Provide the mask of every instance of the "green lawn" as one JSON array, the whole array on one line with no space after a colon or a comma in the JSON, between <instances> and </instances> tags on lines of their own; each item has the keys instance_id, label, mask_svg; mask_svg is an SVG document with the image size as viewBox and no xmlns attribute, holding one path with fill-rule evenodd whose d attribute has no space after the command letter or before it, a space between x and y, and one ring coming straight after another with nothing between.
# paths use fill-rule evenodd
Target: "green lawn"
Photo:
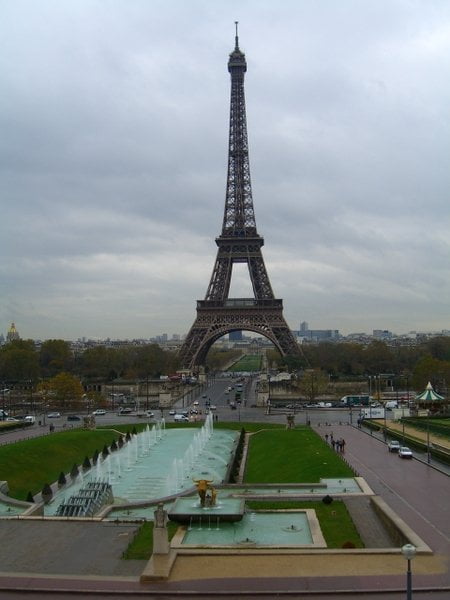
<instances>
[{"instance_id":1,"label":"green lawn","mask_svg":"<svg viewBox=\"0 0 450 600\"><path fill-rule=\"evenodd\" d=\"M312 483L317 482L324 477L331 478L353 477L354 473L351 468L344 463L339 455L315 433L308 428L298 428L289 430L283 429L262 431L250 437L249 452L245 474L245 483Z\"/></svg>"},{"instance_id":2,"label":"green lawn","mask_svg":"<svg viewBox=\"0 0 450 600\"><path fill-rule=\"evenodd\" d=\"M101 452L105 444L109 446L113 441L118 439L118 434L110 430L100 430L90 431L78 429L72 430L27 440L0 447L0 480L8 481L11 496L20 499L25 500L29 491L34 495L40 491L45 483L52 483L57 480L60 472L69 473L74 463L81 464L86 456L91 458L96 450Z\"/></svg>"},{"instance_id":3,"label":"green lawn","mask_svg":"<svg viewBox=\"0 0 450 600\"><path fill-rule=\"evenodd\" d=\"M246 355L241 358L229 368L229 371L234 372L246 372L259 371L261 368L262 357L259 355Z\"/></svg>"},{"instance_id":4,"label":"green lawn","mask_svg":"<svg viewBox=\"0 0 450 600\"><path fill-rule=\"evenodd\" d=\"M130 560L148 560L153 552L153 522L144 522L137 532L135 536L123 554L122 558ZM174 522L169 521L167 525L170 541L178 529L179 524Z\"/></svg>"}]
</instances>

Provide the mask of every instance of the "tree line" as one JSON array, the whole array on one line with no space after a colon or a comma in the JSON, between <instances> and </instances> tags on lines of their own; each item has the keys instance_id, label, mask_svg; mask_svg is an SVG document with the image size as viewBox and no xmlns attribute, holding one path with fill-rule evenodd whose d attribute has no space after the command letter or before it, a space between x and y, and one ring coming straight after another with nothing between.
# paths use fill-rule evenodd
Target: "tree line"
<instances>
[{"instance_id":1,"label":"tree line","mask_svg":"<svg viewBox=\"0 0 450 600\"><path fill-rule=\"evenodd\" d=\"M315 369L325 373L330 381L352 381L382 374L392 374L395 387L411 388L417 390L423 389L429 381L438 392L445 393L450 379L450 336L437 336L415 346L392 346L382 341L375 340L366 345L354 343L329 343L309 344L302 346L301 357L281 357L274 351L270 352L269 360L270 364L274 363L279 367L284 365L290 371L297 369Z\"/></svg>"},{"instance_id":2,"label":"tree line","mask_svg":"<svg viewBox=\"0 0 450 600\"><path fill-rule=\"evenodd\" d=\"M117 379L150 379L175 373L180 366L176 352L164 350L156 344L115 348L97 346L75 353L69 343L63 340L46 340L38 346L31 340L15 340L0 347L0 382L35 382L53 377L62 373L69 373L83 382L98 380L105 382ZM366 345L351 343L326 343L303 345L300 357L282 357L274 350L268 351L268 365L295 371L315 368L325 373L330 380L351 381L388 372L396 376L400 385L400 376L414 389L423 389L429 380L437 391L446 391L447 383L450 379L450 336L435 337L413 347L391 346L381 341L374 341ZM213 347L207 356L207 369L219 370L240 354L238 350L220 350Z\"/></svg>"}]
</instances>

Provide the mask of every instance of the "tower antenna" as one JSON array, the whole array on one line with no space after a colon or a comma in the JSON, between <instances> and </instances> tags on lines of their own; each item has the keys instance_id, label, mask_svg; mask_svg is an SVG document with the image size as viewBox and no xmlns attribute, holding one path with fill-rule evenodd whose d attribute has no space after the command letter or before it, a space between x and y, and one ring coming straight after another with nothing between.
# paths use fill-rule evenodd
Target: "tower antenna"
<instances>
[{"instance_id":1,"label":"tower antenna","mask_svg":"<svg viewBox=\"0 0 450 600\"><path fill-rule=\"evenodd\" d=\"M238 49L238 23L240 22L236 21L235 22L235 48Z\"/></svg>"}]
</instances>

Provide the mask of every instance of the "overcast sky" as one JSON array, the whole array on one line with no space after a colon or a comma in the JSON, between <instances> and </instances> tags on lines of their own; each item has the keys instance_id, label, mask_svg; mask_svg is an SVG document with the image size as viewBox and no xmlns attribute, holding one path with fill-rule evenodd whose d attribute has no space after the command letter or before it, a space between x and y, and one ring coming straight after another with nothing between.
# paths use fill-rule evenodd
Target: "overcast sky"
<instances>
[{"instance_id":1,"label":"overcast sky","mask_svg":"<svg viewBox=\"0 0 450 600\"><path fill-rule=\"evenodd\" d=\"M195 300L204 298L216 256L215 237L220 234L225 199L230 83L226 60L234 45L234 20L239 20L240 47L246 54L248 66L245 83L253 197L258 231L265 239L263 254L275 296L284 300L284 317L294 330L304 319L312 329L337 328L343 333L389 329L395 332L450 329L450 2L444 0L204 0L0 0L0 331L5 334L12 320L23 338L147 338L164 332L186 334L195 318ZM248 295L249 276L238 268L233 276L232 296Z\"/></svg>"}]
</instances>

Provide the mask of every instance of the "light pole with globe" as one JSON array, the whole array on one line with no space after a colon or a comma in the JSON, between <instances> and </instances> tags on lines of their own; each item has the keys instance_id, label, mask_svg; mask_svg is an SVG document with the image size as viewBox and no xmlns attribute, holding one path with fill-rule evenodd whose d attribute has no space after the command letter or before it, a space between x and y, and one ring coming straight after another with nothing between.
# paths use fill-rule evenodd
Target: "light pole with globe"
<instances>
[{"instance_id":1,"label":"light pole with globe","mask_svg":"<svg viewBox=\"0 0 450 600\"><path fill-rule=\"evenodd\" d=\"M412 600L412 583L411 560L415 557L416 553L416 547L409 543L404 545L401 549L402 554L407 561L407 581L406 579L407 587L407 592L406 596L407 600Z\"/></svg>"}]
</instances>

